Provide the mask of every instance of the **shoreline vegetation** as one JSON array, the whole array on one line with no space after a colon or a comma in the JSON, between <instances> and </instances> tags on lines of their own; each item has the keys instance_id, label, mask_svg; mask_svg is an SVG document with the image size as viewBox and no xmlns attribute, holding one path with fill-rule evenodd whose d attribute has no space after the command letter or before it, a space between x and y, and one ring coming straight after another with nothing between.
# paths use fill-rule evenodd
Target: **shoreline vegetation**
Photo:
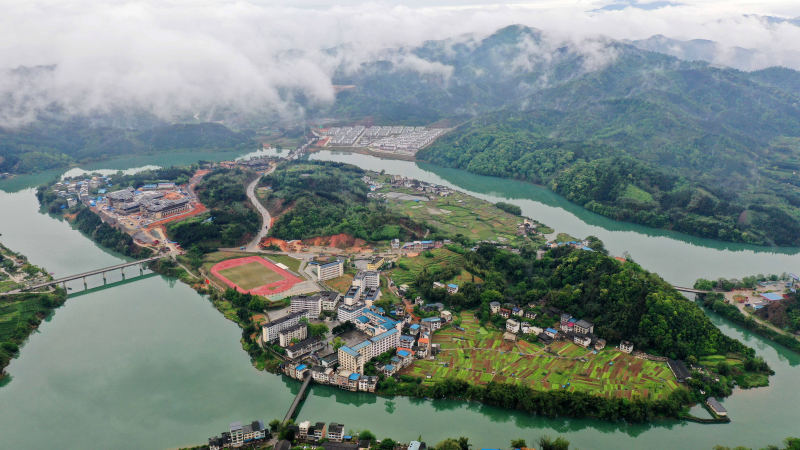
<instances>
[{"instance_id":1,"label":"shoreline vegetation","mask_svg":"<svg viewBox=\"0 0 800 450\"><path fill-rule=\"evenodd\" d=\"M758 335L796 353L800 353L800 300L797 290L800 285L794 278L785 274L780 277L776 275L766 276L762 275L745 277L741 280L712 280L698 279L693 286L697 289L716 291L698 297L698 302L708 309ZM767 294L772 298L768 300L761 294Z\"/></svg>"},{"instance_id":2,"label":"shoreline vegetation","mask_svg":"<svg viewBox=\"0 0 800 450\"><path fill-rule=\"evenodd\" d=\"M66 297L66 291L58 287L49 292L36 293L32 292L25 292L10 294L3 293L19 288L26 280L37 279L53 279L45 270L29 263L25 256L15 252L0 244L0 303L0 385L7 381L8 376L5 369L13 358L18 357L29 336L38 328L42 321L51 316L57 308L64 304Z\"/></svg>"},{"instance_id":3,"label":"shoreline vegetation","mask_svg":"<svg viewBox=\"0 0 800 450\"><path fill-rule=\"evenodd\" d=\"M482 323L491 328L505 328L488 314L489 302L502 300L525 304L533 302L545 309L568 312L575 316L593 318L599 334L612 341L627 339L635 341L638 348L668 357L686 360L694 369L691 379L664 399L631 399L560 390L539 391L520 384L492 383L482 386L450 378L428 382L414 376L381 377L375 393L439 399L448 398L471 401L553 417L592 417L612 421L644 422L658 418L686 418L689 405L704 401L709 394L720 398L730 395L735 384L744 387L766 385L771 371L752 349L722 334L693 302L688 302L657 275L647 272L633 262L621 263L607 256L600 240L589 239L591 250L557 246L536 257L543 243L539 238L521 242L515 253L496 244L480 244L464 236L456 237L448 249L463 260L461 267L430 268L410 274L410 294L432 302L440 301L453 312L475 311ZM204 229L224 213L251 212L244 190L251 175L239 169L216 169L197 186L198 196L208 208L213 221L194 217L169 224L169 236L188 250L176 260L164 259L151 266L162 275L179 278L207 297L222 314L242 329L241 343L256 369L277 372L284 350L274 345L263 346L257 341L264 311L287 306L287 301L272 301L231 289L221 290L206 282L202 268L207 254L225 242L246 242L251 232L249 226L234 227L230 232L205 233ZM322 202L321 193L345 192L331 201L352 213L344 214L351 232L362 233L366 239L411 238L424 230L416 221L385 210L372 205L358 179L366 173L352 166L335 163L295 162L280 167L268 177L279 188L279 197L265 202L281 202L284 213L276 218L270 234L282 236L290 229L282 221L298 225L302 236L310 237L331 227L332 208ZM129 236L112 228L116 233L105 234L103 225L76 216L75 225L82 225L92 239L107 247L126 250ZM441 289L431 289L431 281L450 278L465 270L473 276L464 280L458 293L449 296ZM327 183L342 181L337 172L347 170L356 181L336 189ZM310 189L297 187L286 174L294 170ZM300 217L298 204L309 211L323 213ZM369 224L369 220L384 221L382 229ZM384 220L397 220L402 225L394 228ZM349 221L362 216L367 222ZM182 230L191 224L191 232Z\"/></svg>"}]
</instances>

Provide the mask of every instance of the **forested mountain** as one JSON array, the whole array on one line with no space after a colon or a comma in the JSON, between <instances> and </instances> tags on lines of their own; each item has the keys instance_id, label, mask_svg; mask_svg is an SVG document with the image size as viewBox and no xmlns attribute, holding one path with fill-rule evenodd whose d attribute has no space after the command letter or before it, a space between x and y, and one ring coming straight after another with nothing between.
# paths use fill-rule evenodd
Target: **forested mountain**
<instances>
[{"instance_id":1,"label":"forested mountain","mask_svg":"<svg viewBox=\"0 0 800 450\"><path fill-rule=\"evenodd\" d=\"M784 68L749 73L713 67L701 62L685 62L669 56L644 51L619 43L608 43L615 54L602 69L586 70L587 56L575 52L571 63L547 64L547 73L567 73L556 80L548 76L547 86L526 93L516 89L513 104L477 116L417 155L420 159L490 175L516 178L546 184L571 200L610 217L725 240L763 244L800 245L800 179L795 172L800 168L800 97L797 93L797 73ZM502 31L516 34L522 41L536 36L519 27Z\"/></svg>"},{"instance_id":2,"label":"forested mountain","mask_svg":"<svg viewBox=\"0 0 800 450\"><path fill-rule=\"evenodd\" d=\"M183 149L215 149L238 148L252 145L252 132L235 132L220 124L214 123L186 124L159 124L137 129L105 125L97 125L86 119L73 118L65 120L45 119L20 128L0 128L0 172L29 172L63 166L73 163L135 153L142 153Z\"/></svg>"}]
</instances>

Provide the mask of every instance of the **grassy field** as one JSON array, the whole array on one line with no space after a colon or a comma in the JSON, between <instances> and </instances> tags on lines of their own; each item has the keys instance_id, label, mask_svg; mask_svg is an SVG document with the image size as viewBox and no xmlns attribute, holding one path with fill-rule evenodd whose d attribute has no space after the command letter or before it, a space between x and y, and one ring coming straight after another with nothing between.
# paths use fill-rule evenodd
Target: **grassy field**
<instances>
[{"instance_id":1,"label":"grassy field","mask_svg":"<svg viewBox=\"0 0 800 450\"><path fill-rule=\"evenodd\" d=\"M219 274L223 276L244 290L249 290L275 282L283 279L283 277L260 263L253 262L226 269L220 270Z\"/></svg>"},{"instance_id":2,"label":"grassy field","mask_svg":"<svg viewBox=\"0 0 800 450\"><path fill-rule=\"evenodd\" d=\"M343 294L347 292L352 283L354 277L353 274L346 273L342 275L342 276L325 281L326 284L336 291Z\"/></svg>"},{"instance_id":3,"label":"grassy field","mask_svg":"<svg viewBox=\"0 0 800 450\"><path fill-rule=\"evenodd\" d=\"M471 313L466 312L461 315L463 331L445 329L435 334L433 342L440 344L442 350L434 360L418 360L402 373L426 378L426 382L453 377L477 384L485 384L491 381L510 383L524 383L538 390L562 389L569 391L582 391L610 397L662 399L680 386L665 363L642 360L612 349L606 349L596 353L569 342L557 342L548 347L523 341L512 342L504 341L501 332L483 329Z\"/></svg>"},{"instance_id":4,"label":"grassy field","mask_svg":"<svg viewBox=\"0 0 800 450\"><path fill-rule=\"evenodd\" d=\"M13 290L20 286L20 285L12 280L4 280L0 281L0 292L4 292Z\"/></svg>"},{"instance_id":5,"label":"grassy field","mask_svg":"<svg viewBox=\"0 0 800 450\"><path fill-rule=\"evenodd\" d=\"M299 269L301 262L300 260L291 257L287 255L266 255L266 257L276 263L281 263L285 265L292 271L299 274Z\"/></svg>"},{"instance_id":6,"label":"grassy field","mask_svg":"<svg viewBox=\"0 0 800 450\"><path fill-rule=\"evenodd\" d=\"M397 261L396 268L392 269L390 275L397 285L408 284L412 283L420 272L425 268L457 266L462 268L461 274L451 280L442 280L449 282L454 282L458 284L472 280L472 275L464 269L463 271L464 261L463 256L447 249L446 248L431 250L433 257L427 257L422 254L414 257L402 257ZM475 282L481 282L476 276Z\"/></svg>"},{"instance_id":7,"label":"grassy field","mask_svg":"<svg viewBox=\"0 0 800 450\"><path fill-rule=\"evenodd\" d=\"M430 200L421 202L393 199L388 199L390 208L403 213L416 221L430 224L438 229L453 235L460 234L475 240L495 240L503 242L512 242L520 239L516 234L518 224L522 222L521 218L501 210L490 203L455 191L447 197L441 197L427 194ZM380 192L401 192L413 195L424 195L415 191L404 189L386 187Z\"/></svg>"}]
</instances>

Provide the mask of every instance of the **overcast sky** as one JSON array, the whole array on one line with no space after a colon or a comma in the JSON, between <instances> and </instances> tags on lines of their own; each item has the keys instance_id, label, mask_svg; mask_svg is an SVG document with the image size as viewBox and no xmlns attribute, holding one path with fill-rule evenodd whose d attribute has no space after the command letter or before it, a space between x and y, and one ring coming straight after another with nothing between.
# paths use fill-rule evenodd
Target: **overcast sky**
<instances>
[{"instance_id":1,"label":"overcast sky","mask_svg":"<svg viewBox=\"0 0 800 450\"><path fill-rule=\"evenodd\" d=\"M348 60L358 63L383 48L472 33L482 37L503 26L518 23L541 28L558 39L579 40L603 35L618 39L638 39L660 34L679 39L707 38L725 45L756 49L764 55L764 65L786 65L800 70L800 27L787 22L768 20L763 16L790 18L800 16L800 1L698 0L694 1L576 0L519 1L514 3L475 0L343 1L336 3L313 0L268 1L150 0L128 1L0 1L0 94L5 100L0 108L0 124L11 125L29 122L39 109L54 101L77 113L100 111L113 107L137 106L167 118L177 114L208 111L216 107L247 108L269 106L276 109L291 108L280 103L275 90L282 87L302 88L313 99L322 103L334 98L329 78L337 61L320 57L318 50L349 43ZM56 69L38 77L22 76L10 69L51 64Z\"/></svg>"}]
</instances>

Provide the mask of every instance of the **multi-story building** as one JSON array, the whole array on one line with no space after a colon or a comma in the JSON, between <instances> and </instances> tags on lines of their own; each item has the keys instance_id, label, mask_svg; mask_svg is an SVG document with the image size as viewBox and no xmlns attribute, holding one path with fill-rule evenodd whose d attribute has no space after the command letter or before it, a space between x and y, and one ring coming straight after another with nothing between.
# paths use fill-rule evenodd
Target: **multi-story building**
<instances>
[{"instance_id":1,"label":"multi-story building","mask_svg":"<svg viewBox=\"0 0 800 450\"><path fill-rule=\"evenodd\" d=\"M506 328L508 332L514 333L518 333L520 330L520 324L517 320L511 319L507 319L506 324Z\"/></svg>"},{"instance_id":2,"label":"multi-story building","mask_svg":"<svg viewBox=\"0 0 800 450\"><path fill-rule=\"evenodd\" d=\"M395 321L381 314L379 310L371 307L367 307L362 310L362 315L358 317L353 321L358 329L372 336L380 334L392 328L402 329L402 322Z\"/></svg>"},{"instance_id":3,"label":"multi-story building","mask_svg":"<svg viewBox=\"0 0 800 450\"><path fill-rule=\"evenodd\" d=\"M347 346L341 346L338 350L339 365L341 369L353 372L363 371L363 367L365 363L363 356L357 351Z\"/></svg>"},{"instance_id":4,"label":"multi-story building","mask_svg":"<svg viewBox=\"0 0 800 450\"><path fill-rule=\"evenodd\" d=\"M318 295L299 295L291 297L291 304L290 309L292 313L299 312L305 310L309 311L310 315L314 317L318 317L322 311L322 296Z\"/></svg>"},{"instance_id":5,"label":"multi-story building","mask_svg":"<svg viewBox=\"0 0 800 450\"><path fill-rule=\"evenodd\" d=\"M381 269L381 268L386 262L385 258L379 256L375 256L368 262L366 267L368 271L376 271Z\"/></svg>"},{"instance_id":6,"label":"multi-story building","mask_svg":"<svg viewBox=\"0 0 800 450\"><path fill-rule=\"evenodd\" d=\"M338 292L332 291L324 291L319 293L322 301L322 311L335 311L341 296Z\"/></svg>"},{"instance_id":7,"label":"multi-story building","mask_svg":"<svg viewBox=\"0 0 800 450\"><path fill-rule=\"evenodd\" d=\"M363 298L364 301L367 306L372 306L375 302L379 300L381 296L381 292L379 288L367 288L364 293Z\"/></svg>"},{"instance_id":8,"label":"multi-story building","mask_svg":"<svg viewBox=\"0 0 800 450\"><path fill-rule=\"evenodd\" d=\"M327 345L325 341L317 337L309 337L295 344L286 347L286 354L290 359L295 359L313 352L322 349Z\"/></svg>"},{"instance_id":9,"label":"multi-story building","mask_svg":"<svg viewBox=\"0 0 800 450\"><path fill-rule=\"evenodd\" d=\"M581 319L575 323L575 332L581 334L589 334L593 333L593 323L589 322L585 320Z\"/></svg>"},{"instance_id":10,"label":"multi-story building","mask_svg":"<svg viewBox=\"0 0 800 450\"><path fill-rule=\"evenodd\" d=\"M337 317L340 322L351 322L361 315L362 315L362 310L367 306L362 302L349 305L345 303L338 306L337 311Z\"/></svg>"},{"instance_id":11,"label":"multi-story building","mask_svg":"<svg viewBox=\"0 0 800 450\"><path fill-rule=\"evenodd\" d=\"M441 318L437 317L430 317L421 319L421 324L422 328L427 330L431 332L435 331L441 328L442 324Z\"/></svg>"},{"instance_id":12,"label":"multi-story building","mask_svg":"<svg viewBox=\"0 0 800 450\"><path fill-rule=\"evenodd\" d=\"M307 338L307 334L308 328L306 324L302 323L298 323L298 324L278 332L279 345L282 347L287 347L291 344L293 340L301 341Z\"/></svg>"},{"instance_id":13,"label":"multi-story building","mask_svg":"<svg viewBox=\"0 0 800 450\"><path fill-rule=\"evenodd\" d=\"M340 347L338 353L340 368L358 373L363 373L364 364L371 359L383 353L398 348L400 333L397 328L392 328L388 330L351 347L347 346Z\"/></svg>"},{"instance_id":14,"label":"multi-story building","mask_svg":"<svg viewBox=\"0 0 800 450\"><path fill-rule=\"evenodd\" d=\"M263 421L258 420L244 426L239 422L230 423L229 432L222 433L222 437L213 437L209 439L209 449L218 450L224 448L238 448L252 442L266 438L269 434L264 425Z\"/></svg>"},{"instance_id":15,"label":"multi-story building","mask_svg":"<svg viewBox=\"0 0 800 450\"><path fill-rule=\"evenodd\" d=\"M262 337L265 342L271 342L278 339L278 333L283 330L290 328L298 324L301 318L309 318L310 314L306 309L305 311L294 312L266 324L262 325Z\"/></svg>"},{"instance_id":16,"label":"multi-story building","mask_svg":"<svg viewBox=\"0 0 800 450\"><path fill-rule=\"evenodd\" d=\"M490 305L490 313L494 314L498 314L500 311L501 305L499 302L493 301L494 302L490 302L489 307Z\"/></svg>"},{"instance_id":17,"label":"multi-story building","mask_svg":"<svg viewBox=\"0 0 800 450\"><path fill-rule=\"evenodd\" d=\"M352 285L361 287L362 289L371 288L378 288L380 285L379 272L372 270L368 270L366 271L359 271L355 276Z\"/></svg>"},{"instance_id":18,"label":"multi-story building","mask_svg":"<svg viewBox=\"0 0 800 450\"><path fill-rule=\"evenodd\" d=\"M344 425L337 423L333 422L328 425L326 436L330 441L339 442L343 441L344 433Z\"/></svg>"},{"instance_id":19,"label":"multi-story building","mask_svg":"<svg viewBox=\"0 0 800 450\"><path fill-rule=\"evenodd\" d=\"M348 290L345 295L343 300L345 305L353 305L361 301L363 289L359 286L353 284Z\"/></svg>"},{"instance_id":20,"label":"multi-story building","mask_svg":"<svg viewBox=\"0 0 800 450\"><path fill-rule=\"evenodd\" d=\"M152 218L159 219L182 213L191 209L191 205L186 197L181 199L169 200L154 200L142 205L141 212L147 214Z\"/></svg>"},{"instance_id":21,"label":"multi-story building","mask_svg":"<svg viewBox=\"0 0 800 450\"><path fill-rule=\"evenodd\" d=\"M631 353L632 352L634 348L634 344L632 342L628 341L622 341L619 346L620 351L627 353Z\"/></svg>"},{"instance_id":22,"label":"multi-story building","mask_svg":"<svg viewBox=\"0 0 800 450\"><path fill-rule=\"evenodd\" d=\"M313 269L317 279L317 281L324 281L342 276L344 272L344 259L337 259L335 260L326 262L320 261L313 261L309 262Z\"/></svg>"}]
</instances>

